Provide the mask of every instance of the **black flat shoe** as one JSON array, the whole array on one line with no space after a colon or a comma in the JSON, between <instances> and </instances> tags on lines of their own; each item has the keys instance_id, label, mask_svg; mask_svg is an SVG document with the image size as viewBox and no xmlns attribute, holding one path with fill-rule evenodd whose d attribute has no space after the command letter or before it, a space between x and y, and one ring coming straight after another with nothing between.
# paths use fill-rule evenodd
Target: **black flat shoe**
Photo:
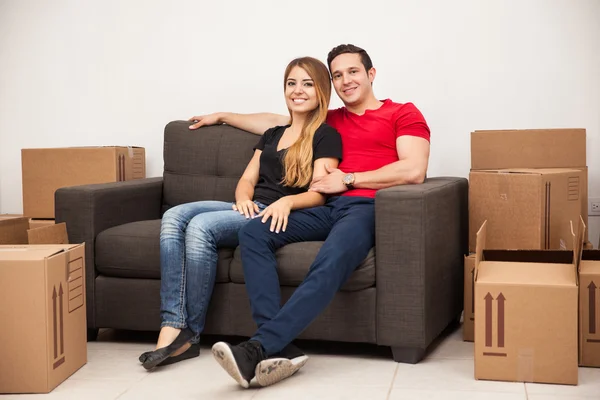
<instances>
[{"instance_id":1,"label":"black flat shoe","mask_svg":"<svg viewBox=\"0 0 600 400\"><path fill-rule=\"evenodd\" d=\"M150 370L160 364L168 358L175 352L192 339L196 335L188 328L181 330L181 331L173 342L169 345L151 352L144 353L139 358L145 369Z\"/></svg>"},{"instance_id":2,"label":"black flat shoe","mask_svg":"<svg viewBox=\"0 0 600 400\"><path fill-rule=\"evenodd\" d=\"M172 364L188 359L198 357L200 353L200 348L199 344L192 344L190 348L189 348L183 353L179 355L173 357L169 357L157 366L164 366Z\"/></svg>"},{"instance_id":3,"label":"black flat shoe","mask_svg":"<svg viewBox=\"0 0 600 400\"><path fill-rule=\"evenodd\" d=\"M144 363L148 356L148 355L152 353L152 351L148 351L143 353L142 353L139 358L140 363Z\"/></svg>"}]
</instances>

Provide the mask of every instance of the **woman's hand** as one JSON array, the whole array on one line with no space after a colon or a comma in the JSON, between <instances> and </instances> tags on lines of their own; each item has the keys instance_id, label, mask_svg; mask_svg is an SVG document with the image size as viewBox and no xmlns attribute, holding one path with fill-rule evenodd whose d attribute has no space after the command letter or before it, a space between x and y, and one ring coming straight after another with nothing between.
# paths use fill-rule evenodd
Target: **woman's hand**
<instances>
[{"instance_id":1,"label":"woman's hand","mask_svg":"<svg viewBox=\"0 0 600 400\"><path fill-rule=\"evenodd\" d=\"M238 201L232 206L233 210L237 211L248 219L249 218L254 218L259 211L259 207L251 200L245 200L243 201Z\"/></svg>"},{"instance_id":2,"label":"woman's hand","mask_svg":"<svg viewBox=\"0 0 600 400\"><path fill-rule=\"evenodd\" d=\"M285 232L287 225L288 221L288 217L291 211L293 203L289 198L283 197L270 205L261 212L257 217L262 217L262 223L266 223L270 217L271 219L271 223L270 230L271 232L275 231L277 233L281 231Z\"/></svg>"},{"instance_id":3,"label":"woman's hand","mask_svg":"<svg viewBox=\"0 0 600 400\"><path fill-rule=\"evenodd\" d=\"M203 126L221 124L222 113L215 113L211 114L198 116L194 116L187 121L193 122L193 124L189 126L189 129L194 130L199 128Z\"/></svg>"}]
</instances>

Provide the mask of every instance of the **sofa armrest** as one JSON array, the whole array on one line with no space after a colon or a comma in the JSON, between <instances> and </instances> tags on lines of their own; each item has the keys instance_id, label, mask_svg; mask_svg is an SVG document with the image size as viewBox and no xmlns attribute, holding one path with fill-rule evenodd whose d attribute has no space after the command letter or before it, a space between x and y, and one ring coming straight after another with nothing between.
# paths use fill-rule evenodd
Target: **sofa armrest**
<instances>
[{"instance_id":1,"label":"sofa armrest","mask_svg":"<svg viewBox=\"0 0 600 400\"><path fill-rule=\"evenodd\" d=\"M161 218L162 190L163 177L120 182L77 186L61 188L55 192L55 219L57 223L66 221L69 243L80 243L85 242L86 284L87 317L88 327L95 328L94 299L94 281L96 277L95 264L95 238L101 232L109 228L131 222Z\"/></svg>"},{"instance_id":2,"label":"sofa armrest","mask_svg":"<svg viewBox=\"0 0 600 400\"><path fill-rule=\"evenodd\" d=\"M377 191L375 200L376 224L376 276L377 298L377 343L381 345L425 349L455 319L460 316L463 304L463 257L468 251L468 182L466 178L441 177L428 179L423 184L397 186Z\"/></svg>"}]
</instances>

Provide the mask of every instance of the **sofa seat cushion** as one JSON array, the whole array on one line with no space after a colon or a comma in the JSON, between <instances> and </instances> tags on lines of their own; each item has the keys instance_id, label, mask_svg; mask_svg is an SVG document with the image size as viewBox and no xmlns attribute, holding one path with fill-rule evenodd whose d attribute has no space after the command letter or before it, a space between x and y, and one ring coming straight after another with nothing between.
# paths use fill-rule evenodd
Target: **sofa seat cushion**
<instances>
[{"instance_id":1,"label":"sofa seat cushion","mask_svg":"<svg viewBox=\"0 0 600 400\"><path fill-rule=\"evenodd\" d=\"M320 241L316 242L304 242L289 244L276 251L277 265L277 269L281 286L290 286L295 287L299 286L308 272L310 266L324 242ZM375 249L372 248L365 259L352 274L341 290L344 291L356 291L375 286ZM230 278L232 282L241 284L245 283L239 246L234 254L230 270Z\"/></svg>"},{"instance_id":2,"label":"sofa seat cushion","mask_svg":"<svg viewBox=\"0 0 600 400\"><path fill-rule=\"evenodd\" d=\"M160 266L160 232L161 220L149 220L130 223L110 228L100 233L96 238L95 248L96 256L96 269L100 274L113 277L132 278L160 279L161 275ZM233 255L233 249L219 249L218 254L218 261L216 281L220 283L229 282L229 268Z\"/></svg>"}]
</instances>

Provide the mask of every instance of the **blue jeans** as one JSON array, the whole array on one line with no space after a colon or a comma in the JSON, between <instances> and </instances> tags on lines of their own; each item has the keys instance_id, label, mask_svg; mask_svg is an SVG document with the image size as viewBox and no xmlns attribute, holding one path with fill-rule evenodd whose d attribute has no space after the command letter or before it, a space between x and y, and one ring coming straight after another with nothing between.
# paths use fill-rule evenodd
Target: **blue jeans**
<instances>
[{"instance_id":1,"label":"blue jeans","mask_svg":"<svg viewBox=\"0 0 600 400\"><path fill-rule=\"evenodd\" d=\"M375 243L375 221L374 198L340 196L332 198L323 206L291 212L286 231L278 233L269 232L270 222L263 224L259 218L249 222L239 232L240 246L246 287L250 300L253 316L258 328L251 340L259 341L269 356L280 351L293 340L324 310L353 272L365 258ZM302 241L324 241L304 280L283 307L281 307L280 285L277 272L276 250L287 244Z\"/></svg>"},{"instance_id":2,"label":"blue jeans","mask_svg":"<svg viewBox=\"0 0 600 400\"><path fill-rule=\"evenodd\" d=\"M161 327L167 326L182 329L188 327L196 334L191 343L197 343L204 327L207 310L215 283L218 256L217 249L222 247L235 248L238 244L238 230L251 220L232 209L233 203L216 201L202 201L180 205L169 209L162 217L160 239L161 273ZM267 206L255 201L261 211Z\"/></svg>"}]
</instances>

